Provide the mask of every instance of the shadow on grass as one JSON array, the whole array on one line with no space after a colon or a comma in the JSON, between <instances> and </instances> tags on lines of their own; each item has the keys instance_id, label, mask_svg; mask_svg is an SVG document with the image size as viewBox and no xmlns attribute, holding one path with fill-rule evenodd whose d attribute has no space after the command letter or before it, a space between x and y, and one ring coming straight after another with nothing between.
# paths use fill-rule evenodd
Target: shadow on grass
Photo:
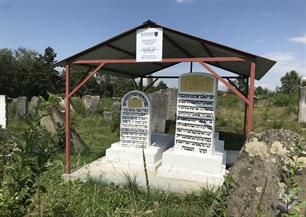
<instances>
[{"instance_id":1,"label":"shadow on grass","mask_svg":"<svg viewBox=\"0 0 306 217\"><path fill-rule=\"evenodd\" d=\"M226 150L240 150L242 147L244 143L244 135L238 133L226 132L219 131L219 136L221 140L224 140L225 146L224 144Z\"/></svg>"}]
</instances>

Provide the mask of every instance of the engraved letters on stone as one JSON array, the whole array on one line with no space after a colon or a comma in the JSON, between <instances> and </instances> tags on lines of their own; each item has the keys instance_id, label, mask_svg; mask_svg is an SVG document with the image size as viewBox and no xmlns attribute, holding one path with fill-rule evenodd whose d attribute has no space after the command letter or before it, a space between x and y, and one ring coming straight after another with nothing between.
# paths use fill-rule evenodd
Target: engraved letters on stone
<instances>
[{"instance_id":1,"label":"engraved letters on stone","mask_svg":"<svg viewBox=\"0 0 306 217\"><path fill-rule=\"evenodd\" d=\"M211 154L213 149L214 143L215 112L215 102L217 87L217 80L212 76L205 73L189 73L181 75L179 82L179 90L177 104L177 120L176 124L175 147L176 150L181 150L189 152L204 154Z\"/></svg>"},{"instance_id":2,"label":"engraved letters on stone","mask_svg":"<svg viewBox=\"0 0 306 217\"><path fill-rule=\"evenodd\" d=\"M122 147L129 147L140 148L144 147L145 148L149 146L151 141L150 122L150 117L151 107L150 102L148 97L145 93L138 91L131 91L126 94L122 99L121 114L120 137L120 143Z\"/></svg>"}]
</instances>

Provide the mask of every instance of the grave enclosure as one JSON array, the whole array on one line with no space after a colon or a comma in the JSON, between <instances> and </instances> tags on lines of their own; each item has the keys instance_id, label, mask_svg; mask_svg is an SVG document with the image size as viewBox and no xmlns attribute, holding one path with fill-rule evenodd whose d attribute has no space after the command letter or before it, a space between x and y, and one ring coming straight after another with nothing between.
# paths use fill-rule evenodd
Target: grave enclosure
<instances>
[{"instance_id":1,"label":"grave enclosure","mask_svg":"<svg viewBox=\"0 0 306 217\"><path fill-rule=\"evenodd\" d=\"M125 183L125 175L135 177L140 185L145 185L144 174L144 159L146 162L146 168L149 174L150 184L157 188L174 191L193 190L207 184L216 185L222 184L225 171L225 161L224 142L219 140L218 135L214 130L217 83L216 78L204 73L189 73L181 75L177 101L176 130L175 135L159 133L151 133L151 127L152 107L150 98L144 92L138 91L133 91L129 92L122 98L121 107L120 141L112 144L110 148L106 150L106 156L101 158L85 167L71 173L70 177L74 178L86 175L97 176L103 173L103 178L110 182L119 183Z\"/></svg>"}]
</instances>

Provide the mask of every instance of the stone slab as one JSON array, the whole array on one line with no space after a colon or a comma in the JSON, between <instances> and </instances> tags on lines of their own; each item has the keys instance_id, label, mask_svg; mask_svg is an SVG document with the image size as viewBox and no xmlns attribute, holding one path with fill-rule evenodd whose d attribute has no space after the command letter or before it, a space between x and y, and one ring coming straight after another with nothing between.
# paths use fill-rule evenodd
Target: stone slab
<instances>
[{"instance_id":1,"label":"stone slab","mask_svg":"<svg viewBox=\"0 0 306 217\"><path fill-rule=\"evenodd\" d=\"M4 95L0 95L0 128L5 129L6 129L7 123L7 103L6 96Z\"/></svg>"},{"instance_id":2,"label":"stone slab","mask_svg":"<svg viewBox=\"0 0 306 217\"><path fill-rule=\"evenodd\" d=\"M165 133L166 126L167 112L167 100L168 100L166 95L159 92L156 92L149 95L152 107L151 118L151 131L155 133Z\"/></svg>"},{"instance_id":3,"label":"stone slab","mask_svg":"<svg viewBox=\"0 0 306 217\"><path fill-rule=\"evenodd\" d=\"M27 97L23 96L19 97L18 97L16 101L16 117L18 118L25 117L27 114Z\"/></svg>"}]
</instances>

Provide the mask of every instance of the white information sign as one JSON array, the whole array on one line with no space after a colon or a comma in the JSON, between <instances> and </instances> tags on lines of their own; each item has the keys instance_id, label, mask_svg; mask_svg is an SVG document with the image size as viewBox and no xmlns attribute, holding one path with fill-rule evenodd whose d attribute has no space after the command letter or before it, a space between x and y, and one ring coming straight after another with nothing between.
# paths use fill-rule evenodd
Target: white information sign
<instances>
[{"instance_id":1,"label":"white information sign","mask_svg":"<svg viewBox=\"0 0 306 217\"><path fill-rule=\"evenodd\" d=\"M163 32L162 28L146 28L144 29L139 29L137 30L136 39L136 61L139 62L147 62L162 61L163 41Z\"/></svg>"},{"instance_id":2,"label":"white information sign","mask_svg":"<svg viewBox=\"0 0 306 217\"><path fill-rule=\"evenodd\" d=\"M124 96L122 100L121 118L120 135L120 143L122 147L130 147L139 148L143 147L145 148L149 146L151 142L150 134L151 136L150 127L150 109L151 105L148 97L145 93L138 91L131 91Z\"/></svg>"},{"instance_id":3,"label":"white information sign","mask_svg":"<svg viewBox=\"0 0 306 217\"><path fill-rule=\"evenodd\" d=\"M205 73L188 73L180 76L178 97L177 106L177 120L176 124L175 147L178 150L204 154L212 154L214 142L215 112L215 105L217 86L217 80L212 76Z\"/></svg>"}]
</instances>

